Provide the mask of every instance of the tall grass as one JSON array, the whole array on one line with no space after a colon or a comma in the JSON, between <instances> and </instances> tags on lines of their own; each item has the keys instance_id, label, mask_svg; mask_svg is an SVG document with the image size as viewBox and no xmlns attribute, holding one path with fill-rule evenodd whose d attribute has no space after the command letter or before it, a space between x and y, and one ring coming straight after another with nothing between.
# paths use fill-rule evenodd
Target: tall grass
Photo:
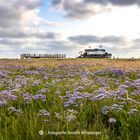
<instances>
[{"instance_id":1,"label":"tall grass","mask_svg":"<svg viewBox=\"0 0 140 140\"><path fill-rule=\"evenodd\" d=\"M140 61L133 61L107 60L109 59L101 60L95 59L51 60L47 60L43 59L39 60L29 59L31 60L0 60L0 136L0 140L40 140L38 139L47 140L45 139L53 140L62 139L93 140L91 139L100 140L117 139L121 140L125 139L130 140L139 140L140 138L140 93Z\"/></svg>"}]
</instances>

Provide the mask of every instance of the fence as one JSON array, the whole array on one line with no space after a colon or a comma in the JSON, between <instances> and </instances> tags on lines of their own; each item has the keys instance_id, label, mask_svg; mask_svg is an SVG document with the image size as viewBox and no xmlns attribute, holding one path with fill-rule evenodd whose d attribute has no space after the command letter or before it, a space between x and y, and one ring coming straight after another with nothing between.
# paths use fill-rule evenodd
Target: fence
<instances>
[{"instance_id":1,"label":"fence","mask_svg":"<svg viewBox=\"0 0 140 140\"><path fill-rule=\"evenodd\" d=\"M59 58L63 59L66 58L66 54L21 54L20 57L21 59L30 58L53 58L58 59Z\"/></svg>"}]
</instances>

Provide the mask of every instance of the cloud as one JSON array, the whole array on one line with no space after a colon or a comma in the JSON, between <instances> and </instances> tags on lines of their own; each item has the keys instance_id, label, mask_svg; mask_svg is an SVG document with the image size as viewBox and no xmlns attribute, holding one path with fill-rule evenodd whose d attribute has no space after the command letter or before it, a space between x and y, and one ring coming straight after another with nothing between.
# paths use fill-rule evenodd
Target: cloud
<instances>
[{"instance_id":1,"label":"cloud","mask_svg":"<svg viewBox=\"0 0 140 140\"><path fill-rule=\"evenodd\" d=\"M138 39L134 39L131 44L131 49L134 50L139 50L140 52L140 38L136 38Z\"/></svg>"},{"instance_id":2,"label":"cloud","mask_svg":"<svg viewBox=\"0 0 140 140\"><path fill-rule=\"evenodd\" d=\"M31 33L27 32L23 31L25 32L18 31L14 32L15 31L11 31L7 32L9 31L0 30L0 38L6 38L15 39L13 38L18 39L26 39L31 38L46 39L55 39L59 37L60 39L61 35L60 33L50 32L36 32L38 31L34 32L29 32ZM0 42L1 44L1 39Z\"/></svg>"},{"instance_id":3,"label":"cloud","mask_svg":"<svg viewBox=\"0 0 140 140\"><path fill-rule=\"evenodd\" d=\"M17 46L25 44L24 43L24 41L19 41L21 40L16 41L18 40L5 39L1 39L0 41L0 45L1 45L5 46L3 45L8 46Z\"/></svg>"},{"instance_id":4,"label":"cloud","mask_svg":"<svg viewBox=\"0 0 140 140\"><path fill-rule=\"evenodd\" d=\"M58 5L64 0L52 0L52 5Z\"/></svg>"},{"instance_id":5,"label":"cloud","mask_svg":"<svg viewBox=\"0 0 140 140\"><path fill-rule=\"evenodd\" d=\"M108 3L108 0L84 0L84 3L92 3L105 5Z\"/></svg>"},{"instance_id":6,"label":"cloud","mask_svg":"<svg viewBox=\"0 0 140 140\"><path fill-rule=\"evenodd\" d=\"M112 43L121 44L125 44L126 42L126 41L125 37L119 36L112 36L114 35L110 36L100 37L92 35L80 35L76 36L71 36L67 38L72 41L81 45L84 45L92 43Z\"/></svg>"},{"instance_id":7,"label":"cloud","mask_svg":"<svg viewBox=\"0 0 140 140\"><path fill-rule=\"evenodd\" d=\"M35 51L44 50L44 48L48 48L49 44L46 42L50 42L59 39L57 38L61 39L61 34L52 31L44 30L44 27L53 26L63 26L63 22L53 22L49 21L46 19L39 16L40 9L39 8L42 4L43 0L22 0L24 1L18 0L0 0L0 51L0 56L3 57L14 53L15 57L21 53L28 52L30 53ZM38 46L40 42L44 46ZM2 53L5 51L6 53ZM9 52L8 54L7 52L8 50Z\"/></svg>"},{"instance_id":8,"label":"cloud","mask_svg":"<svg viewBox=\"0 0 140 140\"><path fill-rule=\"evenodd\" d=\"M136 43L140 43L140 38L136 38L138 39L134 39L133 42Z\"/></svg>"},{"instance_id":9,"label":"cloud","mask_svg":"<svg viewBox=\"0 0 140 140\"><path fill-rule=\"evenodd\" d=\"M140 1L138 0L84 0L85 3L97 3L103 5L109 4L121 6L126 6L135 4L140 5Z\"/></svg>"},{"instance_id":10,"label":"cloud","mask_svg":"<svg viewBox=\"0 0 140 140\"><path fill-rule=\"evenodd\" d=\"M95 5L96 4L91 4L85 3L79 0L75 1L77 0L52 0L52 7L54 7L54 9L57 9L61 11L64 15L64 17L68 18L77 19L82 19L90 17L100 13L104 11L106 11L110 10L110 8L102 6L102 5L97 4Z\"/></svg>"},{"instance_id":11,"label":"cloud","mask_svg":"<svg viewBox=\"0 0 140 140\"><path fill-rule=\"evenodd\" d=\"M19 26L19 20L21 17L22 11L23 10L19 9L18 10L13 7L10 7L10 5L5 6L7 5L0 5L0 14L1 12L0 17L0 27L4 28L8 28L13 26L16 27L14 26Z\"/></svg>"},{"instance_id":12,"label":"cloud","mask_svg":"<svg viewBox=\"0 0 140 140\"><path fill-rule=\"evenodd\" d=\"M53 6L56 11L56 9L61 11L64 15L64 17L68 18L77 19L85 19L91 17L92 17L103 12L110 11L111 11L112 7L111 9L110 4L114 6L122 6L139 5L140 7L140 0L52 0L52 8Z\"/></svg>"},{"instance_id":13,"label":"cloud","mask_svg":"<svg viewBox=\"0 0 140 140\"><path fill-rule=\"evenodd\" d=\"M78 53L80 48L80 46L68 40L55 40L57 39L52 40L48 40L36 39L32 40L14 39L2 39L4 40L0 40L1 43L0 44L1 51L0 55L1 57L3 56L7 57L6 56L14 53L14 57L18 57L23 53L53 53L59 54L57 53L67 54L68 58L71 54L71 57L75 57L75 53ZM5 52L7 52L7 51L11 52L10 54ZM74 53L69 53L72 52Z\"/></svg>"},{"instance_id":14,"label":"cloud","mask_svg":"<svg viewBox=\"0 0 140 140\"><path fill-rule=\"evenodd\" d=\"M81 51L85 51L83 50L89 46L87 45L91 45L91 47L98 47L98 45L102 45L108 52L112 53L113 56L118 57L128 57L128 58L133 56L134 57L140 57L139 53L140 49L140 40L139 38L133 39L128 38L123 36L105 36L101 37L92 35L79 35L75 36L71 36L67 38L76 44L79 45L79 50Z\"/></svg>"},{"instance_id":15,"label":"cloud","mask_svg":"<svg viewBox=\"0 0 140 140\"><path fill-rule=\"evenodd\" d=\"M54 32L55 28L68 24L63 21L53 22L39 16L40 14L40 10L39 8L42 4L43 0L23 0L25 1L17 0L0 0L0 56L5 56L9 55L9 56L13 55L15 57L19 56L19 54L24 53L66 53L75 56L79 51L84 48L88 46L86 45L92 43L96 44L101 43L106 45L109 50L113 50L115 45L115 50L118 52L125 52L125 48L131 52L133 50L139 50L140 43L139 39L135 40L130 40L130 44L128 44L128 40L122 36L102 36L102 37L91 35L72 35L67 38L58 32ZM120 0L118 1L108 0L108 2L104 0L84 0L52 0L52 6L55 10L59 10L66 18L71 18L70 22L74 19L85 19L93 16L102 12L110 10L107 4L117 5L130 5L135 3L139 5L138 1L133 2L125 1L124 0L124 4ZM55 26L52 31L48 31L48 26ZM123 47L123 45L126 46L127 47Z\"/></svg>"},{"instance_id":16,"label":"cloud","mask_svg":"<svg viewBox=\"0 0 140 140\"><path fill-rule=\"evenodd\" d=\"M45 20L45 22L47 26L58 27L62 27L66 24L64 22L60 22L48 21Z\"/></svg>"},{"instance_id":17,"label":"cloud","mask_svg":"<svg viewBox=\"0 0 140 140\"><path fill-rule=\"evenodd\" d=\"M42 1L43 0L26 0L22 1L18 0L8 0L10 1L6 0L7 1L1 0L0 5L0 28L10 28L14 27L16 28L21 26L20 23L20 22L22 19L23 14L36 8L39 7Z\"/></svg>"}]
</instances>

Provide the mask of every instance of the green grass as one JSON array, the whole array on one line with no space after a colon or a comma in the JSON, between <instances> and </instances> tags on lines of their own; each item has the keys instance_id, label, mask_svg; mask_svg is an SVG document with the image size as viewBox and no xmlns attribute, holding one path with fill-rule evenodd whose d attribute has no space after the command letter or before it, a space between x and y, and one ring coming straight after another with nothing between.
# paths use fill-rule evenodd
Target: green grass
<instances>
[{"instance_id":1,"label":"green grass","mask_svg":"<svg viewBox=\"0 0 140 140\"><path fill-rule=\"evenodd\" d=\"M135 81L140 78L140 71L136 70L130 71L126 69L124 75L118 74L106 69L105 64L98 63L95 65L85 63L85 65L80 63L78 58L76 64L76 60L68 60L75 63L67 65L59 64L59 66L51 65L39 70L34 66L20 68L15 65L14 70L11 66L1 68L0 71L3 72L3 70L7 71L7 77L1 76L0 87L0 140L12 140L10 139L19 140L47 140L45 139L54 140L70 140L74 139L79 140L125 140L140 140L140 100L140 89L136 86ZM120 85L124 85L127 80L133 85L125 89L126 93L121 95L119 93L114 96L114 92L118 91ZM104 114L101 110L106 106L110 107L109 108L108 112ZM46 110L49 114L45 114L40 115L40 110ZM35 95L40 95L38 94L46 96L35 100ZM93 99L94 97L106 95L109 97ZM109 122L109 118L115 118L116 122ZM11 91L11 94L3 94L2 91ZM59 132L63 132L68 134L55 135ZM40 130L44 131L43 135L38 134ZM117 104L117 108L112 108L113 104ZM130 113L131 109L136 109L137 111ZM10 107L13 107L18 110L12 111ZM11 95L15 95L16 99L14 100L11 96ZM72 100L74 101L65 106L67 102L71 101ZM32 73L27 73L36 71L40 74ZM47 73L48 79L43 78ZM106 91L96 91L99 89L103 89ZM57 132L53 135L48 132ZM138 92L134 96L132 92ZM85 130L86 134L78 134L84 132ZM102 133L98 136L96 132ZM114 67L108 66L112 69ZM27 92L26 98L24 97ZM85 61L91 61L90 59ZM77 134L73 133L77 131ZM11 63L9 59L9 63Z\"/></svg>"}]
</instances>

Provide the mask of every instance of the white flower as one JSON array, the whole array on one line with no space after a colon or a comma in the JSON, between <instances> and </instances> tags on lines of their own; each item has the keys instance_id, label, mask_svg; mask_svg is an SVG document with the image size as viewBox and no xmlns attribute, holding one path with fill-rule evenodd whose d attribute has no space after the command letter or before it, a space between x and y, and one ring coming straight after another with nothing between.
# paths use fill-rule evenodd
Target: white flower
<instances>
[{"instance_id":1,"label":"white flower","mask_svg":"<svg viewBox=\"0 0 140 140\"><path fill-rule=\"evenodd\" d=\"M109 118L109 123L116 123L116 119L114 118Z\"/></svg>"}]
</instances>

